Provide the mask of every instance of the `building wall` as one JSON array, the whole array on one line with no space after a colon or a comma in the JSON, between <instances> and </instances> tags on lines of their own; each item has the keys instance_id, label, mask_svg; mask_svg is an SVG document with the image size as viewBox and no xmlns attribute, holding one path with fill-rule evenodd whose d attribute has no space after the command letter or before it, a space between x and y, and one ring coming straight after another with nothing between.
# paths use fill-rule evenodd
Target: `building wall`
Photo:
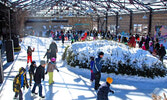
<instances>
[{"instance_id":1,"label":"building wall","mask_svg":"<svg viewBox=\"0 0 167 100\"><path fill-rule=\"evenodd\" d=\"M158 25L163 25L167 26L167 11L162 11L164 12L153 12L152 17L152 22L151 31L151 35L153 35L155 30L155 26ZM129 15L125 15L120 15L118 19L118 24L119 25L118 32L122 32L123 31L129 33L130 17ZM133 14L133 23L132 21L133 25L132 26L135 24L144 24L148 26L149 22L149 13L142 13L140 14ZM116 25L116 16L110 16L108 19L108 27L111 25ZM144 14L145 15L147 16L147 19L143 19ZM134 30L134 26L133 29L132 33L135 34ZM123 18L121 20L120 18L119 20L120 16Z\"/></svg>"},{"instance_id":2,"label":"building wall","mask_svg":"<svg viewBox=\"0 0 167 100\"><path fill-rule=\"evenodd\" d=\"M96 27L98 26L97 23L97 17L96 19L95 17L96 21L94 21L89 17L66 17L62 19L68 19L68 23L53 23L55 24L51 23L54 25L61 24L65 25L69 25L74 26L73 29L80 30L91 30ZM155 26L158 25L163 25L167 26L167 12L163 11L164 12L153 12L152 17L151 36L152 35L153 35L155 30ZM148 26L149 20L149 14L148 12L146 13L141 13L133 14L132 31L133 34L136 34L136 31L134 29L134 24L140 24ZM127 33L129 33L130 19L130 15L120 15L119 14L118 23L118 27L119 25L118 31L119 33L123 31ZM116 17L115 15L113 16L109 16L108 19L108 30L110 30L110 26L112 25L116 25ZM100 23L99 30L105 30L106 25L104 24L106 24L104 20L104 16L103 18L100 18ZM38 18L43 19L52 19L49 17L35 17L33 18L40 19ZM90 24L88 25L77 25L77 26L74 24ZM147 30L146 28L144 33L148 34L148 28ZM147 16L147 19L143 19L144 14L145 15ZM27 19L34 19L29 17L28 17ZM48 25L52 24L50 23L46 24ZM119 19L121 16L122 18L123 19ZM35 25L38 26L40 25Z\"/></svg>"},{"instance_id":3,"label":"building wall","mask_svg":"<svg viewBox=\"0 0 167 100\"><path fill-rule=\"evenodd\" d=\"M54 22L44 23L26 23L27 26L42 27L44 25L49 26L49 25L53 26L58 25L62 25L67 26L68 25L73 26L73 29L76 30L91 30L93 28L93 24L92 21L90 17L65 17L59 20L67 19L69 21L67 22L56 22L52 23ZM25 21L29 19L55 19L52 17L27 17Z\"/></svg>"}]
</instances>

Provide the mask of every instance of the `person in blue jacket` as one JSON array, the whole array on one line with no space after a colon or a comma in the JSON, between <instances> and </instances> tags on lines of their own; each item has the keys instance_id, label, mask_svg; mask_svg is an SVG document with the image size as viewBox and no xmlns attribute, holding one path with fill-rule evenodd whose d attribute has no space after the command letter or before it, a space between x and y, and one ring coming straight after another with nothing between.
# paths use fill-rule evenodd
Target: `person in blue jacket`
<instances>
[{"instance_id":1,"label":"person in blue jacket","mask_svg":"<svg viewBox=\"0 0 167 100\"><path fill-rule=\"evenodd\" d=\"M90 57L91 61L90 62L91 72L91 76L90 81L93 82L94 78L93 68L94 64L94 57Z\"/></svg>"},{"instance_id":2,"label":"person in blue jacket","mask_svg":"<svg viewBox=\"0 0 167 100\"><path fill-rule=\"evenodd\" d=\"M99 52L98 56L99 57L95 59L94 64L93 71L95 79L95 85L94 89L97 90L99 88L100 84L99 84L101 76L102 63L102 59L104 55L104 53L103 52Z\"/></svg>"},{"instance_id":3,"label":"person in blue jacket","mask_svg":"<svg viewBox=\"0 0 167 100\"><path fill-rule=\"evenodd\" d=\"M114 91L110 89L110 85L113 81L113 79L109 77L105 80L107 81L101 85L98 90L97 95L97 100L109 100L108 97L108 93L111 92L112 92L113 95L114 93Z\"/></svg>"}]
</instances>

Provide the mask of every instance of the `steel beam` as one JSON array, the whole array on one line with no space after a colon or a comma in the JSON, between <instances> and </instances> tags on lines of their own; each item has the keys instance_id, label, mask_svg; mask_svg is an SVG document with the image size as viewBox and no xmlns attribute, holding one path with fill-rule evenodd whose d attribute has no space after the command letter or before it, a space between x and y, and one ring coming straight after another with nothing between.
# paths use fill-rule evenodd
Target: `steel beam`
<instances>
[{"instance_id":1,"label":"steel beam","mask_svg":"<svg viewBox=\"0 0 167 100\"><path fill-rule=\"evenodd\" d=\"M132 34L132 30L133 26L132 27L133 23L132 25L133 21L133 12L131 10L130 15L130 21L129 30L130 36Z\"/></svg>"},{"instance_id":2,"label":"steel beam","mask_svg":"<svg viewBox=\"0 0 167 100\"><path fill-rule=\"evenodd\" d=\"M115 25L116 30L116 34L118 34L118 11L116 14L116 27Z\"/></svg>"},{"instance_id":3,"label":"steel beam","mask_svg":"<svg viewBox=\"0 0 167 100\"><path fill-rule=\"evenodd\" d=\"M106 27L105 30L107 34L108 28L108 13L106 11L106 17L105 15L106 19Z\"/></svg>"}]
</instances>

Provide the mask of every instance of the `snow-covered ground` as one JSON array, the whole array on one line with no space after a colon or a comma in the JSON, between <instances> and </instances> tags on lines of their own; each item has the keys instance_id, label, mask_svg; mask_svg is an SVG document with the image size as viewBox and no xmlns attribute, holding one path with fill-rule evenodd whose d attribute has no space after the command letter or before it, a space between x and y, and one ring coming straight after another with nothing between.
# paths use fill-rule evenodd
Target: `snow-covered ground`
<instances>
[{"instance_id":1,"label":"snow-covered ground","mask_svg":"<svg viewBox=\"0 0 167 100\"><path fill-rule=\"evenodd\" d=\"M96 98L96 92L94 89L94 81L92 84L89 79L90 77L90 71L86 69L80 69L71 67L66 64L66 62L62 61L61 58L65 48L65 47L71 43L66 41L64 47L61 43L61 41L56 41L56 42L58 46L58 50L57 67L59 68L60 72L54 71L54 79L55 83L54 84L49 86L48 81L48 75L46 75L45 80L46 81L42 82L43 88L43 95L47 96L46 97L46 100L95 100ZM152 100L151 96L153 92L154 93L161 96L165 93L167 94L167 77L162 78L150 79L141 77L133 76L126 76L111 74L102 73L101 82L99 83L103 83L108 76L112 77L114 80L112 84L111 85L111 89L115 91L115 94L109 94L109 99L112 100ZM13 63L9 63L3 62L4 66L9 66L4 69L4 74L5 78L3 84L1 84L0 89L0 99L3 100L12 100L14 96L14 93L12 89L13 87L13 80L17 73L18 73L18 69L21 67L26 67L27 53L26 55L27 46L31 46L31 47L35 48L35 52L33 52L33 58L37 63L37 65L39 65L39 61L44 58L43 57L52 40L51 38L42 38L30 36L24 38L22 43L20 44L22 48L20 53L15 53L15 60ZM24 100L37 100L40 98L37 96L35 97L31 96L31 92L32 86L31 88L23 90L24 96ZM28 81L29 79L29 74L27 73ZM37 87L36 92L38 92L38 88Z\"/></svg>"}]
</instances>

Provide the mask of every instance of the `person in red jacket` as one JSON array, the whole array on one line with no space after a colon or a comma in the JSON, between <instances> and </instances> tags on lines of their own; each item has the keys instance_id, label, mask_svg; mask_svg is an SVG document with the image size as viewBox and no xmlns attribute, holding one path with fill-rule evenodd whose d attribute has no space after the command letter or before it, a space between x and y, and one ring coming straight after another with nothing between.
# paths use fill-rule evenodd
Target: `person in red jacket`
<instances>
[{"instance_id":1,"label":"person in red jacket","mask_svg":"<svg viewBox=\"0 0 167 100\"><path fill-rule=\"evenodd\" d=\"M35 48L31 49L30 45L29 47L28 45L27 54L27 65L29 62L29 60L32 64L32 52L34 52Z\"/></svg>"}]
</instances>

